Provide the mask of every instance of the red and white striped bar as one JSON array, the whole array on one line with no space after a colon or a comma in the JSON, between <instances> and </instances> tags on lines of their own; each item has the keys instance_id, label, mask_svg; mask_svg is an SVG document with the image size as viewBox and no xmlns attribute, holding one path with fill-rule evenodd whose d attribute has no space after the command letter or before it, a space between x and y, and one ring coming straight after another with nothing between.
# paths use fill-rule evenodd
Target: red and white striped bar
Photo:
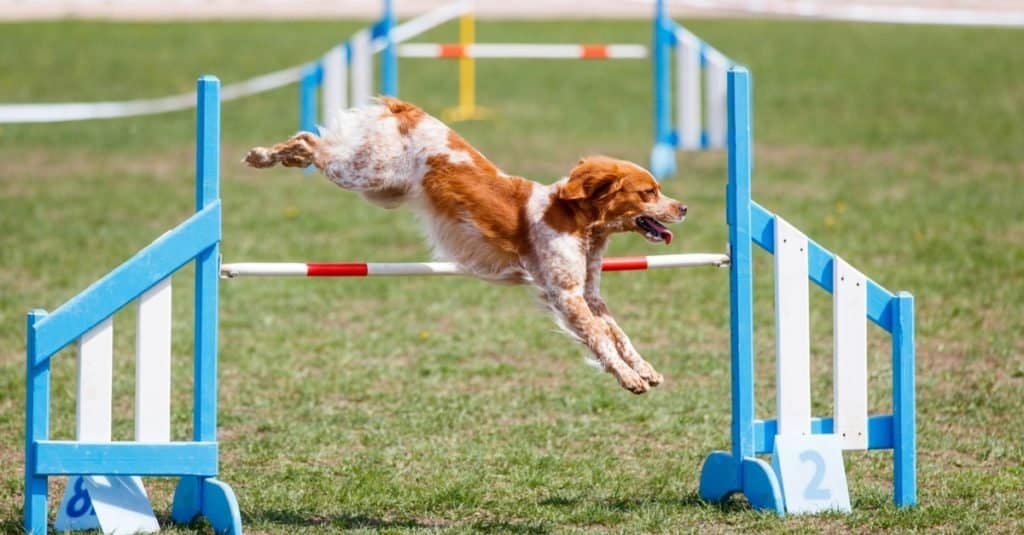
<instances>
[{"instance_id":1,"label":"red and white striped bar","mask_svg":"<svg viewBox=\"0 0 1024 535\"><path fill-rule=\"evenodd\" d=\"M505 43L476 43L468 45L456 44L415 43L399 45L398 50L399 57L426 58L476 58L535 59L645 59L648 55L648 48L642 45L630 44L533 44Z\"/></svg>"},{"instance_id":2,"label":"red and white striped bar","mask_svg":"<svg viewBox=\"0 0 1024 535\"><path fill-rule=\"evenodd\" d=\"M220 271L222 278L248 277L351 277L384 276L454 275L467 275L458 270L454 263L444 262L372 263L308 263L286 262L246 262L240 263L222 264ZM605 258L602 267L602 271L626 271L703 266L726 266L729 262L729 258L726 254L704 253L678 254Z\"/></svg>"}]
</instances>

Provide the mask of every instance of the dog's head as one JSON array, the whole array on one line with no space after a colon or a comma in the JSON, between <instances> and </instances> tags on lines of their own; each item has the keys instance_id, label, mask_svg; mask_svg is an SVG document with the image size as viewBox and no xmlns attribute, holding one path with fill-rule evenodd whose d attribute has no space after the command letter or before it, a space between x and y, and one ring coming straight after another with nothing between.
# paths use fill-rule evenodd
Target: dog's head
<instances>
[{"instance_id":1,"label":"dog's head","mask_svg":"<svg viewBox=\"0 0 1024 535\"><path fill-rule=\"evenodd\" d=\"M682 222L687 212L687 207L680 202L662 194L658 183L646 169L630 162L602 156L591 156L580 160L570 173L568 180L560 185L556 195L560 200L574 204L581 212L586 214L588 228L602 234L631 231L637 232L652 242L670 243L674 235L663 224Z\"/></svg>"}]
</instances>

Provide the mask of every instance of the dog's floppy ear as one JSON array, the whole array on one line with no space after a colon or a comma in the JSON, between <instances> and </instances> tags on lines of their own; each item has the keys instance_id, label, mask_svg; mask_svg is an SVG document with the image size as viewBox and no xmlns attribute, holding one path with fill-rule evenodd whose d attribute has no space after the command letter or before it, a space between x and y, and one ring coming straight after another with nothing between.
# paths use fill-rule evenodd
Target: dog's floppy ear
<instances>
[{"instance_id":1,"label":"dog's floppy ear","mask_svg":"<svg viewBox=\"0 0 1024 535\"><path fill-rule=\"evenodd\" d=\"M571 172L568 181L559 189L558 198L565 200L598 199L618 191L622 188L625 176L620 172L618 164L613 159L602 157L588 157L580 160Z\"/></svg>"}]
</instances>

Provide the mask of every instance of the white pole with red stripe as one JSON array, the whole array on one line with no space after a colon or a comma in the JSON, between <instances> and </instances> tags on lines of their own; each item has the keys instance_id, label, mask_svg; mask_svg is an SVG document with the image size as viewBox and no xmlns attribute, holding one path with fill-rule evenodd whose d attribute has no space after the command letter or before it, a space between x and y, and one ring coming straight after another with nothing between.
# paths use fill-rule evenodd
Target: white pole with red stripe
<instances>
[{"instance_id":1,"label":"white pole with red stripe","mask_svg":"<svg viewBox=\"0 0 1024 535\"><path fill-rule=\"evenodd\" d=\"M221 277L228 278L248 276L271 277L275 276L292 277L355 277L378 276L457 275L467 275L450 262L364 263L360 262L338 263L266 262L246 262L223 264L220 270ZM643 256L604 258L602 271L627 271L702 266L723 266L728 264L729 258L726 254L703 253Z\"/></svg>"},{"instance_id":2,"label":"white pole with red stripe","mask_svg":"<svg viewBox=\"0 0 1024 535\"><path fill-rule=\"evenodd\" d=\"M642 59L648 56L647 46L632 44L532 44L510 43L475 43L467 45L459 44L416 43L399 45L398 50L399 57L428 58L484 58L525 59Z\"/></svg>"}]
</instances>

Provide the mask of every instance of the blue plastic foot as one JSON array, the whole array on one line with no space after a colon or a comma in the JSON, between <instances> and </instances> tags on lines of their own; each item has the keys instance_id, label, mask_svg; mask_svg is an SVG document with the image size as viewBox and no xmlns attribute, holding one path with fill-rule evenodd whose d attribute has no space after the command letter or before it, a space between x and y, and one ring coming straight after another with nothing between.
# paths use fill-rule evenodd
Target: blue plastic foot
<instances>
[{"instance_id":1,"label":"blue plastic foot","mask_svg":"<svg viewBox=\"0 0 1024 535\"><path fill-rule=\"evenodd\" d=\"M667 178L675 174L676 170L676 163L674 147L668 144L660 143L654 146L651 155L651 165L650 169L653 175L659 180Z\"/></svg>"},{"instance_id":2,"label":"blue plastic foot","mask_svg":"<svg viewBox=\"0 0 1024 535\"><path fill-rule=\"evenodd\" d=\"M717 502L723 501L730 495L741 490L741 483L737 480L738 474L737 464L730 453L721 451L711 452L702 466L698 492L701 498L708 501Z\"/></svg>"},{"instance_id":3,"label":"blue plastic foot","mask_svg":"<svg viewBox=\"0 0 1024 535\"><path fill-rule=\"evenodd\" d=\"M713 502L722 502L737 491L746 497L752 508L759 510L772 510L780 515L784 514L784 503L777 477L769 464L755 457L744 457L741 464L742 478L738 480L740 472L735 458L729 452L715 451L707 457L702 467L698 492L701 498Z\"/></svg>"},{"instance_id":4,"label":"blue plastic foot","mask_svg":"<svg viewBox=\"0 0 1024 535\"><path fill-rule=\"evenodd\" d=\"M198 516L205 516L218 534L241 535L241 519L236 497L228 485L214 478L182 477L174 494L171 516L174 521L181 524L189 523Z\"/></svg>"},{"instance_id":5,"label":"blue plastic foot","mask_svg":"<svg viewBox=\"0 0 1024 535\"><path fill-rule=\"evenodd\" d=\"M780 515L784 515L785 511L781 488L775 473L769 464L762 460L752 457L745 457L742 464L743 480L743 492L754 509L763 510L773 510Z\"/></svg>"}]
</instances>

